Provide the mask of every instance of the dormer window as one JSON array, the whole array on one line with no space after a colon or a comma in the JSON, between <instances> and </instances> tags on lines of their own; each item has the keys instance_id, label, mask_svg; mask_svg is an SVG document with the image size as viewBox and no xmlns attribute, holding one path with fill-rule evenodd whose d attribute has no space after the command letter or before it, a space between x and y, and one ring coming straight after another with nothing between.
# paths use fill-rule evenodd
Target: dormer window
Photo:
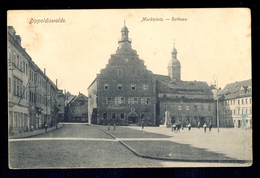
<instances>
[{"instance_id":1,"label":"dormer window","mask_svg":"<svg viewBox=\"0 0 260 178\"><path fill-rule=\"evenodd\" d=\"M136 84L131 84L131 90L134 91L136 90Z\"/></svg>"},{"instance_id":2,"label":"dormer window","mask_svg":"<svg viewBox=\"0 0 260 178\"><path fill-rule=\"evenodd\" d=\"M118 90L122 90L123 89L122 84L118 84L118 88L117 86Z\"/></svg>"},{"instance_id":3,"label":"dormer window","mask_svg":"<svg viewBox=\"0 0 260 178\"><path fill-rule=\"evenodd\" d=\"M107 90L109 89L109 85L108 84L104 84L104 89Z\"/></svg>"},{"instance_id":4,"label":"dormer window","mask_svg":"<svg viewBox=\"0 0 260 178\"><path fill-rule=\"evenodd\" d=\"M122 69L118 69L117 72L117 76L120 77L122 76Z\"/></svg>"}]
</instances>

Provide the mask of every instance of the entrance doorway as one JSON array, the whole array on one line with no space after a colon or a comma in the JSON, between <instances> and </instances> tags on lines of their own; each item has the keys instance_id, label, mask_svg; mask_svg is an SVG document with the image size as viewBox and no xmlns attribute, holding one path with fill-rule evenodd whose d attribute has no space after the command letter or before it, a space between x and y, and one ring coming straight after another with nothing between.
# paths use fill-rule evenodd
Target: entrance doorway
<instances>
[{"instance_id":1,"label":"entrance doorway","mask_svg":"<svg viewBox=\"0 0 260 178\"><path fill-rule=\"evenodd\" d=\"M132 125L136 125L138 121L138 114L135 112L131 112L127 115L128 123L129 125L134 124Z\"/></svg>"}]
</instances>

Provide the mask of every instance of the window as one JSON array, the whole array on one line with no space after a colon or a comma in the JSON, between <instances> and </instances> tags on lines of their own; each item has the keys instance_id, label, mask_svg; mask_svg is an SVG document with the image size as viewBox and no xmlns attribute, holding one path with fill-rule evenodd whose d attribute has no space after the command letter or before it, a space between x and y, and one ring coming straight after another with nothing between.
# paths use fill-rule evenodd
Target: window
<instances>
[{"instance_id":1,"label":"window","mask_svg":"<svg viewBox=\"0 0 260 178\"><path fill-rule=\"evenodd\" d=\"M11 78L8 78L8 90L10 94L11 92Z\"/></svg>"},{"instance_id":2,"label":"window","mask_svg":"<svg viewBox=\"0 0 260 178\"><path fill-rule=\"evenodd\" d=\"M245 99L245 104L247 104L247 99Z\"/></svg>"},{"instance_id":3,"label":"window","mask_svg":"<svg viewBox=\"0 0 260 178\"><path fill-rule=\"evenodd\" d=\"M143 97L142 99L141 97L141 104L151 104L151 100L152 99Z\"/></svg>"},{"instance_id":4,"label":"window","mask_svg":"<svg viewBox=\"0 0 260 178\"><path fill-rule=\"evenodd\" d=\"M84 105L84 102L80 102L80 105Z\"/></svg>"},{"instance_id":5,"label":"window","mask_svg":"<svg viewBox=\"0 0 260 178\"><path fill-rule=\"evenodd\" d=\"M236 114L235 110L233 111L234 115Z\"/></svg>"},{"instance_id":6,"label":"window","mask_svg":"<svg viewBox=\"0 0 260 178\"><path fill-rule=\"evenodd\" d=\"M121 77L122 75L122 69L118 69L117 73L118 77Z\"/></svg>"},{"instance_id":7,"label":"window","mask_svg":"<svg viewBox=\"0 0 260 178\"><path fill-rule=\"evenodd\" d=\"M182 110L182 109L181 105L178 105L178 110Z\"/></svg>"},{"instance_id":8,"label":"window","mask_svg":"<svg viewBox=\"0 0 260 178\"><path fill-rule=\"evenodd\" d=\"M233 100L233 104L235 105L235 101L237 100Z\"/></svg>"},{"instance_id":9,"label":"window","mask_svg":"<svg viewBox=\"0 0 260 178\"><path fill-rule=\"evenodd\" d=\"M115 97L115 104L125 104L125 98L123 97Z\"/></svg>"},{"instance_id":10,"label":"window","mask_svg":"<svg viewBox=\"0 0 260 178\"><path fill-rule=\"evenodd\" d=\"M123 89L122 84L118 84L118 85L117 89L120 90L122 90Z\"/></svg>"},{"instance_id":11,"label":"window","mask_svg":"<svg viewBox=\"0 0 260 178\"><path fill-rule=\"evenodd\" d=\"M141 70L136 70L136 76L139 77L141 76Z\"/></svg>"},{"instance_id":12,"label":"window","mask_svg":"<svg viewBox=\"0 0 260 178\"><path fill-rule=\"evenodd\" d=\"M131 90L134 91L136 90L136 84L131 84Z\"/></svg>"},{"instance_id":13,"label":"window","mask_svg":"<svg viewBox=\"0 0 260 178\"><path fill-rule=\"evenodd\" d=\"M112 98L111 97L107 97L106 100L106 104L108 104L112 103Z\"/></svg>"},{"instance_id":14,"label":"window","mask_svg":"<svg viewBox=\"0 0 260 178\"><path fill-rule=\"evenodd\" d=\"M103 119L107 119L107 113L103 113Z\"/></svg>"},{"instance_id":15,"label":"window","mask_svg":"<svg viewBox=\"0 0 260 178\"><path fill-rule=\"evenodd\" d=\"M120 119L123 120L125 119L125 114L123 113L120 114Z\"/></svg>"},{"instance_id":16,"label":"window","mask_svg":"<svg viewBox=\"0 0 260 178\"><path fill-rule=\"evenodd\" d=\"M113 120L116 119L116 113L112 113L112 118Z\"/></svg>"},{"instance_id":17,"label":"window","mask_svg":"<svg viewBox=\"0 0 260 178\"><path fill-rule=\"evenodd\" d=\"M245 114L247 114L247 108L245 111Z\"/></svg>"},{"instance_id":18,"label":"window","mask_svg":"<svg viewBox=\"0 0 260 178\"><path fill-rule=\"evenodd\" d=\"M20 59L18 54L17 56L17 65L19 68L20 64Z\"/></svg>"},{"instance_id":19,"label":"window","mask_svg":"<svg viewBox=\"0 0 260 178\"><path fill-rule=\"evenodd\" d=\"M238 98L238 105L240 105L240 100Z\"/></svg>"},{"instance_id":20,"label":"window","mask_svg":"<svg viewBox=\"0 0 260 178\"><path fill-rule=\"evenodd\" d=\"M251 98L249 98L249 102L251 105L252 102Z\"/></svg>"},{"instance_id":21,"label":"window","mask_svg":"<svg viewBox=\"0 0 260 178\"><path fill-rule=\"evenodd\" d=\"M145 113L140 113L140 118L141 120L145 119Z\"/></svg>"},{"instance_id":22,"label":"window","mask_svg":"<svg viewBox=\"0 0 260 178\"><path fill-rule=\"evenodd\" d=\"M117 71L115 70L113 70L112 73L113 76L116 76L117 75Z\"/></svg>"},{"instance_id":23,"label":"window","mask_svg":"<svg viewBox=\"0 0 260 178\"><path fill-rule=\"evenodd\" d=\"M197 111L197 105L194 105L194 110Z\"/></svg>"},{"instance_id":24,"label":"window","mask_svg":"<svg viewBox=\"0 0 260 178\"><path fill-rule=\"evenodd\" d=\"M133 99L133 104L138 104L138 99L139 98L135 97Z\"/></svg>"},{"instance_id":25,"label":"window","mask_svg":"<svg viewBox=\"0 0 260 178\"><path fill-rule=\"evenodd\" d=\"M238 109L238 114L240 114L240 109Z\"/></svg>"},{"instance_id":26,"label":"window","mask_svg":"<svg viewBox=\"0 0 260 178\"><path fill-rule=\"evenodd\" d=\"M27 63L25 66L25 73L27 76Z\"/></svg>"},{"instance_id":27,"label":"window","mask_svg":"<svg viewBox=\"0 0 260 178\"><path fill-rule=\"evenodd\" d=\"M8 58L9 62L11 62L12 52L11 54L11 50L12 49L8 48Z\"/></svg>"},{"instance_id":28,"label":"window","mask_svg":"<svg viewBox=\"0 0 260 178\"><path fill-rule=\"evenodd\" d=\"M128 104L138 104L138 97L129 97L128 100Z\"/></svg>"},{"instance_id":29,"label":"window","mask_svg":"<svg viewBox=\"0 0 260 178\"><path fill-rule=\"evenodd\" d=\"M243 106L244 102L243 101L245 100L241 99L241 103Z\"/></svg>"},{"instance_id":30,"label":"window","mask_svg":"<svg viewBox=\"0 0 260 178\"><path fill-rule=\"evenodd\" d=\"M131 76L134 77L135 75L135 70L132 70L131 72Z\"/></svg>"},{"instance_id":31,"label":"window","mask_svg":"<svg viewBox=\"0 0 260 178\"><path fill-rule=\"evenodd\" d=\"M23 65L22 69L25 74L25 62L23 60Z\"/></svg>"},{"instance_id":32,"label":"window","mask_svg":"<svg viewBox=\"0 0 260 178\"><path fill-rule=\"evenodd\" d=\"M104 89L107 90L109 89L109 85L108 84L104 84Z\"/></svg>"},{"instance_id":33,"label":"window","mask_svg":"<svg viewBox=\"0 0 260 178\"><path fill-rule=\"evenodd\" d=\"M211 111L211 106L209 104L208 109L208 111Z\"/></svg>"},{"instance_id":34,"label":"window","mask_svg":"<svg viewBox=\"0 0 260 178\"><path fill-rule=\"evenodd\" d=\"M252 114L252 109L250 109L250 114Z\"/></svg>"},{"instance_id":35,"label":"window","mask_svg":"<svg viewBox=\"0 0 260 178\"><path fill-rule=\"evenodd\" d=\"M201 105L201 110L204 111L204 105Z\"/></svg>"},{"instance_id":36,"label":"window","mask_svg":"<svg viewBox=\"0 0 260 178\"><path fill-rule=\"evenodd\" d=\"M143 89L144 91L148 91L149 89L149 85L147 84L143 84Z\"/></svg>"},{"instance_id":37,"label":"window","mask_svg":"<svg viewBox=\"0 0 260 178\"><path fill-rule=\"evenodd\" d=\"M186 106L186 110L189 110L189 106Z\"/></svg>"}]
</instances>

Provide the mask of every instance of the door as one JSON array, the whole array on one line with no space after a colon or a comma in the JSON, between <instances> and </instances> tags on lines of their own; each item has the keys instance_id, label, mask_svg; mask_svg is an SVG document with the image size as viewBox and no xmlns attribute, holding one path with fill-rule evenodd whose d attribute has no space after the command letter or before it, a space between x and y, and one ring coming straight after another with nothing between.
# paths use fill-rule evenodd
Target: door
<instances>
[{"instance_id":1,"label":"door","mask_svg":"<svg viewBox=\"0 0 260 178\"><path fill-rule=\"evenodd\" d=\"M127 117L129 126L131 124L132 124L136 125L138 121L138 116L136 112L130 112Z\"/></svg>"}]
</instances>

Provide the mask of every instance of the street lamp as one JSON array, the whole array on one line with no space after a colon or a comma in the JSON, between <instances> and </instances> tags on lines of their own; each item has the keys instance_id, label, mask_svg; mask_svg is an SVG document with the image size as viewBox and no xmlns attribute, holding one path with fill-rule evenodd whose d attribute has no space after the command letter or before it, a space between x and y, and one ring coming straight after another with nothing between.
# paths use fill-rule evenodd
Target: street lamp
<instances>
[{"instance_id":1,"label":"street lamp","mask_svg":"<svg viewBox=\"0 0 260 178\"><path fill-rule=\"evenodd\" d=\"M219 132L219 121L218 108L218 95L217 98L217 124L218 134Z\"/></svg>"},{"instance_id":2,"label":"street lamp","mask_svg":"<svg viewBox=\"0 0 260 178\"><path fill-rule=\"evenodd\" d=\"M216 96L217 100L217 129L219 134L219 118L218 109L219 111L218 105L218 101L219 97L218 99L218 93L220 89L219 87L218 89L218 79L216 75L214 75L213 78L215 83L215 87L217 88Z\"/></svg>"}]
</instances>

